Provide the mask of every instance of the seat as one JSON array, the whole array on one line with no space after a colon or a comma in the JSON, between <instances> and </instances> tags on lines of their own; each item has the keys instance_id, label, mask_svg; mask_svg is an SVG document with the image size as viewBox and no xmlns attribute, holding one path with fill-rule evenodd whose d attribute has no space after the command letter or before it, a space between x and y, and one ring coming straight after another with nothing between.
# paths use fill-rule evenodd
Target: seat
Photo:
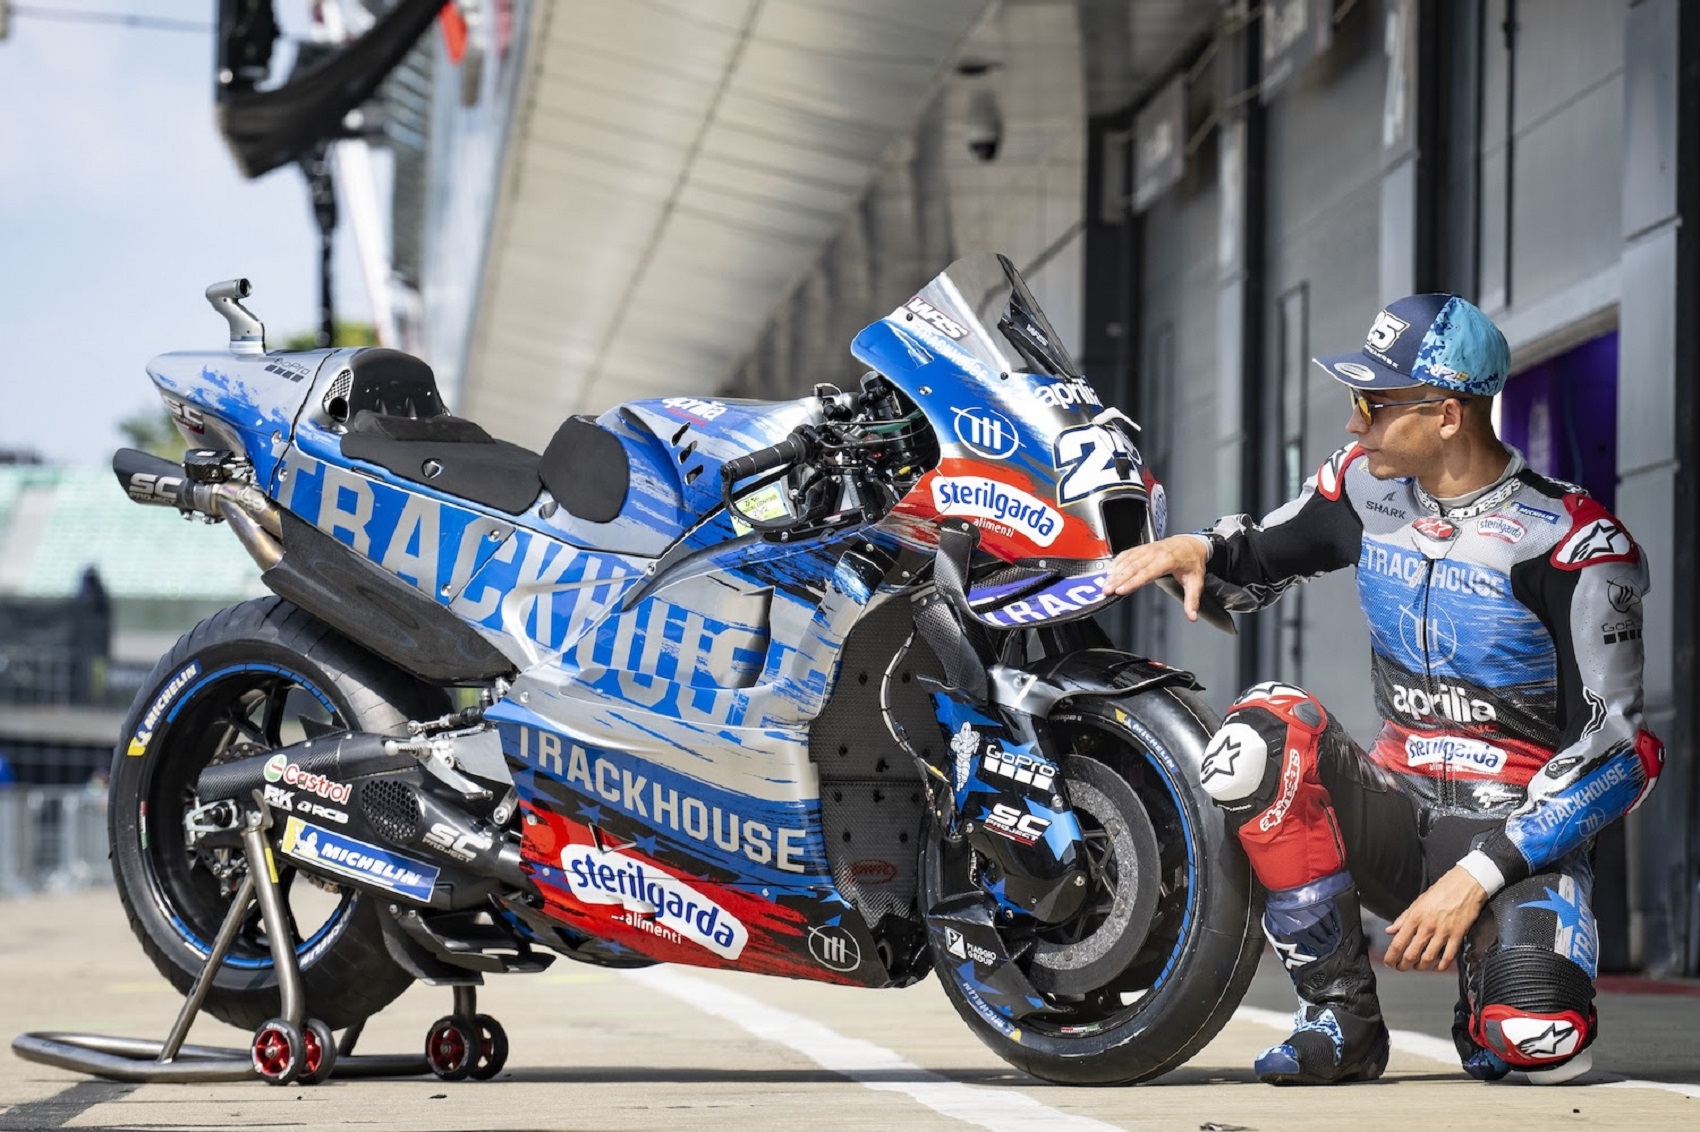
<instances>
[{"instance_id":1,"label":"seat","mask_svg":"<svg viewBox=\"0 0 1700 1132\"><path fill-rule=\"evenodd\" d=\"M537 497L541 486L538 454L509 442L496 440L475 422L446 415L412 417L382 413L363 408L356 410L341 444L343 455L377 465L406 480L517 515L526 510Z\"/></svg>"},{"instance_id":2,"label":"seat","mask_svg":"<svg viewBox=\"0 0 1700 1132\"><path fill-rule=\"evenodd\" d=\"M630 486L630 457L620 439L587 417L575 416L563 422L545 450L539 466L542 483L569 513L587 521L602 523L616 519L623 509Z\"/></svg>"}]
</instances>

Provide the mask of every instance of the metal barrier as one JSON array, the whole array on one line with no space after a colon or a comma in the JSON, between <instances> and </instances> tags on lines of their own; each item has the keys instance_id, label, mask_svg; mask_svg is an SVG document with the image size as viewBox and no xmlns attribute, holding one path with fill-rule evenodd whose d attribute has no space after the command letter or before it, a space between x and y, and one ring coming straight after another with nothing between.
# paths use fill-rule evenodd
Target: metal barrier
<instances>
[{"instance_id":1,"label":"metal barrier","mask_svg":"<svg viewBox=\"0 0 1700 1132\"><path fill-rule=\"evenodd\" d=\"M42 890L63 890L111 883L107 835L107 799L104 792L86 787L10 787L0 787L0 896L14 896Z\"/></svg>"}]
</instances>

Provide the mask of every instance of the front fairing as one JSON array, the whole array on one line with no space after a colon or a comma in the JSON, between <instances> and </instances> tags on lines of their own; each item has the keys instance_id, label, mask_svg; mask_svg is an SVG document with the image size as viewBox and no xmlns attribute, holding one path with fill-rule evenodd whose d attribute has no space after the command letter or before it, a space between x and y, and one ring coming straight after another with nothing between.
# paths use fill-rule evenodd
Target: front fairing
<instances>
[{"instance_id":1,"label":"front fairing","mask_svg":"<svg viewBox=\"0 0 1700 1132\"><path fill-rule=\"evenodd\" d=\"M959 260L891 314L863 330L852 344L855 355L902 389L928 419L937 438L941 457L882 521L882 526L912 546L932 546L940 518L964 517L980 530L980 549L1010 566L969 592L982 620L1005 627L1082 615L1106 602L1097 583L1115 552L1160 534L1161 488L1146 470L1130 435L1131 422L1118 423L1078 368L1013 266L1002 256L979 254Z\"/></svg>"}]
</instances>

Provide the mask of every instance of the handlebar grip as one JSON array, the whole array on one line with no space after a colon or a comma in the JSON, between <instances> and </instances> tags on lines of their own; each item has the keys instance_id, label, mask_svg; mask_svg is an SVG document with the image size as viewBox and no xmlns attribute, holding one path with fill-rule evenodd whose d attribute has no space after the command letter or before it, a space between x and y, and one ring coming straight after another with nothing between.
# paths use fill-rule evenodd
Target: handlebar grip
<instances>
[{"instance_id":1,"label":"handlebar grip","mask_svg":"<svg viewBox=\"0 0 1700 1132\"><path fill-rule=\"evenodd\" d=\"M809 455L811 447L806 438L797 432L771 447L736 457L722 465L721 472L723 481L728 484L747 477L798 462Z\"/></svg>"},{"instance_id":2,"label":"handlebar grip","mask_svg":"<svg viewBox=\"0 0 1700 1132\"><path fill-rule=\"evenodd\" d=\"M192 483L181 465L140 450L125 448L116 451L111 465L120 484L133 501L144 504L174 507L183 510L195 510Z\"/></svg>"}]
</instances>

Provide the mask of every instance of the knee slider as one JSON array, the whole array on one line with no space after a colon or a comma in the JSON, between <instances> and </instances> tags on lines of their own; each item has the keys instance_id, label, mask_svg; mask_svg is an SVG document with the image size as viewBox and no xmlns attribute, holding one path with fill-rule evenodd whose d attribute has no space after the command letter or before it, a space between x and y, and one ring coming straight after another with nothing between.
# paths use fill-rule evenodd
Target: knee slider
<instances>
[{"instance_id":1,"label":"knee slider","mask_svg":"<svg viewBox=\"0 0 1700 1132\"><path fill-rule=\"evenodd\" d=\"M1270 804L1281 775L1280 762L1288 746L1312 749L1327 722L1319 703L1300 688L1268 681L1248 689L1231 705L1225 722L1208 745L1199 775L1206 792L1220 805L1233 812L1252 811Z\"/></svg>"},{"instance_id":2,"label":"knee slider","mask_svg":"<svg viewBox=\"0 0 1700 1132\"><path fill-rule=\"evenodd\" d=\"M1271 681L1255 685L1243 692L1229 709L1230 718L1243 708L1256 707L1268 712L1287 724L1314 735L1319 735L1326 725L1327 717L1320 703L1304 689L1279 682Z\"/></svg>"},{"instance_id":3,"label":"knee slider","mask_svg":"<svg viewBox=\"0 0 1700 1132\"><path fill-rule=\"evenodd\" d=\"M1514 948L1491 953L1483 962L1479 995L1471 1021L1471 1038L1514 1068L1528 1070L1551 1069L1570 1061L1590 1045L1596 1036L1597 1020L1592 1004L1594 989L1585 971L1571 960L1544 949Z\"/></svg>"},{"instance_id":4,"label":"knee slider","mask_svg":"<svg viewBox=\"0 0 1700 1132\"><path fill-rule=\"evenodd\" d=\"M1260 732L1246 723L1231 719L1220 728L1207 746L1200 770L1201 783L1206 792L1218 803L1235 810L1246 808L1255 800L1264 779L1266 767L1280 754L1279 744L1272 748Z\"/></svg>"}]
</instances>

